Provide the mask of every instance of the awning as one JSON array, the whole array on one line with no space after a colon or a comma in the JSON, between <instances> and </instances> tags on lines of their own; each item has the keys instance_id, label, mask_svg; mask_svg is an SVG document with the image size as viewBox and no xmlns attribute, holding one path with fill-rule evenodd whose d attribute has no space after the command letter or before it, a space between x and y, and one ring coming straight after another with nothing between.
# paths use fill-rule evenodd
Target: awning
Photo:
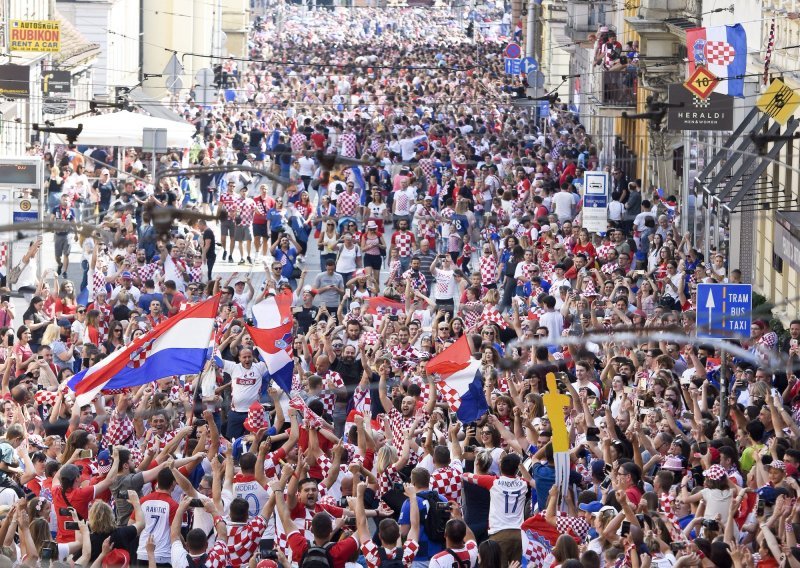
<instances>
[{"instance_id":1,"label":"awning","mask_svg":"<svg viewBox=\"0 0 800 568\"><path fill-rule=\"evenodd\" d=\"M172 148L188 148L196 131L195 126L185 122L180 122L127 111L120 111L113 113L79 117L56 124L60 127L76 127L82 123L83 129L78 139L78 144L90 146L118 146L141 147L143 143L143 128L167 129L167 147ZM66 143L65 138L58 134L52 135L62 144Z\"/></svg>"},{"instance_id":2,"label":"awning","mask_svg":"<svg viewBox=\"0 0 800 568\"><path fill-rule=\"evenodd\" d=\"M723 213L730 214L737 210L752 209L758 207L774 207L771 197L774 188L772 182L763 182L763 177L769 166L779 155L783 147L800 124L800 120L791 119L783 132L779 123L775 123L766 131L766 136L775 137L767 151L756 144L750 134L761 132L768 123L770 117L754 107L701 172L695 180L695 188L701 191L718 205ZM712 172L719 166L717 173L712 176Z\"/></svg>"}]
</instances>

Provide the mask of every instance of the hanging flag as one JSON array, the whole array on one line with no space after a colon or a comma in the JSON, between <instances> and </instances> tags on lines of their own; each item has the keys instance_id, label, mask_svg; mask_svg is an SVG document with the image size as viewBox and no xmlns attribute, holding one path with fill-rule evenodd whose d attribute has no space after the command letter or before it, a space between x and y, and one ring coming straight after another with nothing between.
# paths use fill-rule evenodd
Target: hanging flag
<instances>
[{"instance_id":1,"label":"hanging flag","mask_svg":"<svg viewBox=\"0 0 800 568\"><path fill-rule=\"evenodd\" d=\"M360 167L358 166L352 166L350 170L353 182L358 189L360 194L360 202L361 206L366 205L367 195L367 185Z\"/></svg>"},{"instance_id":2,"label":"hanging flag","mask_svg":"<svg viewBox=\"0 0 800 568\"><path fill-rule=\"evenodd\" d=\"M405 303L382 296L365 298L366 308L365 313L377 315L389 315L401 313L405 310Z\"/></svg>"},{"instance_id":3,"label":"hanging flag","mask_svg":"<svg viewBox=\"0 0 800 568\"><path fill-rule=\"evenodd\" d=\"M461 422L465 423L475 421L489 411L484 392L480 362L472 357L467 334L463 334L456 342L428 361L426 369L429 374L437 374L442 378L437 383L437 389Z\"/></svg>"},{"instance_id":4,"label":"hanging flag","mask_svg":"<svg viewBox=\"0 0 800 568\"><path fill-rule=\"evenodd\" d=\"M515 25L514 33L513 36L515 41L517 42L521 42L523 38L523 32L522 21L520 18Z\"/></svg>"},{"instance_id":5,"label":"hanging flag","mask_svg":"<svg viewBox=\"0 0 800 568\"><path fill-rule=\"evenodd\" d=\"M137 339L125 348L114 352L93 366L73 376L67 385L75 392L78 405L88 404L102 390L137 386L173 375L200 374L210 354L209 346L213 335L220 299L218 294L181 312L161 323L151 331Z\"/></svg>"},{"instance_id":6,"label":"hanging flag","mask_svg":"<svg viewBox=\"0 0 800 568\"><path fill-rule=\"evenodd\" d=\"M697 66L705 66L715 76L720 79L720 83L715 87L714 92L737 97L744 97L743 89L746 70L747 47L746 34L744 27L740 24L730 26L723 26L710 28L694 28L687 30L686 35L689 54L688 77L692 76Z\"/></svg>"},{"instance_id":7,"label":"hanging flag","mask_svg":"<svg viewBox=\"0 0 800 568\"><path fill-rule=\"evenodd\" d=\"M247 330L253 340L255 346L267 366L271 378L288 394L291 390L294 365L292 347L292 335L294 318L291 311L293 296L290 290L284 290L277 295L267 297L252 307L253 319L253 325L246 325Z\"/></svg>"}]
</instances>

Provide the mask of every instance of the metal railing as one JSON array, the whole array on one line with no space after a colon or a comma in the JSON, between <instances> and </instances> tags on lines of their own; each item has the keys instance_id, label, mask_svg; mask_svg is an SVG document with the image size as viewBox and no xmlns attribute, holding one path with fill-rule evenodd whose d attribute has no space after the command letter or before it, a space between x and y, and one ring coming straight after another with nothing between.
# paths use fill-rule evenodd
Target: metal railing
<instances>
[{"instance_id":1,"label":"metal railing","mask_svg":"<svg viewBox=\"0 0 800 568\"><path fill-rule=\"evenodd\" d=\"M602 104L605 106L635 107L637 98L637 77L635 69L625 69L627 70L616 71L602 70Z\"/></svg>"}]
</instances>

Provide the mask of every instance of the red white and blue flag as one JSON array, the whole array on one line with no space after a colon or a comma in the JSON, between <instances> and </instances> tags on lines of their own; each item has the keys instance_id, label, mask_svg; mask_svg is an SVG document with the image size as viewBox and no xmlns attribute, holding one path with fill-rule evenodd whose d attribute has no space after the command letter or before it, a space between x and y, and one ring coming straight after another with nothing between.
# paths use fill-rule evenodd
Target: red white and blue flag
<instances>
[{"instance_id":1,"label":"red white and blue flag","mask_svg":"<svg viewBox=\"0 0 800 568\"><path fill-rule=\"evenodd\" d=\"M292 344L293 321L292 306L293 294L288 290L284 290L276 296L269 296L253 306L252 310L254 325L246 325L247 330L253 340L255 346L267 366L271 379L277 383L287 394L291 391L292 379L294 367Z\"/></svg>"},{"instance_id":2,"label":"red white and blue flag","mask_svg":"<svg viewBox=\"0 0 800 568\"><path fill-rule=\"evenodd\" d=\"M219 304L219 294L203 302L194 305L161 323L148 333L140 337L125 348L114 352L93 366L73 376L67 385L75 392L77 404L88 404L102 390L118 389L137 386L170 376L201 373L210 354L209 346L212 341Z\"/></svg>"},{"instance_id":3,"label":"red white and blue flag","mask_svg":"<svg viewBox=\"0 0 800 568\"><path fill-rule=\"evenodd\" d=\"M747 42L745 29L740 23L732 26L722 26L710 28L694 28L686 30L687 46L689 54L688 77L694 73L696 66L704 66L715 76L722 81L715 87L714 92L737 97L744 97L743 90L747 59Z\"/></svg>"},{"instance_id":4,"label":"red white and blue flag","mask_svg":"<svg viewBox=\"0 0 800 568\"><path fill-rule=\"evenodd\" d=\"M482 378L480 361L473 358L466 333L456 342L428 361L425 368L429 374L438 374L441 379L437 384L437 389L442 397L456 414L462 423L476 421L489 410L483 390Z\"/></svg>"}]
</instances>

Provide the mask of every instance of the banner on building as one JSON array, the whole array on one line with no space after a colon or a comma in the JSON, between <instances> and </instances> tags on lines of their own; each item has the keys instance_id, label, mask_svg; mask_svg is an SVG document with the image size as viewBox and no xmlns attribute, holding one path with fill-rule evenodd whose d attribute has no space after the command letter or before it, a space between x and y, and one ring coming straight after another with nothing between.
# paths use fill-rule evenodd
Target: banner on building
<instances>
[{"instance_id":1,"label":"banner on building","mask_svg":"<svg viewBox=\"0 0 800 568\"><path fill-rule=\"evenodd\" d=\"M9 20L9 38L8 43L9 51L36 52L47 52L52 53L59 52L61 47L60 22L56 20Z\"/></svg>"},{"instance_id":2,"label":"banner on building","mask_svg":"<svg viewBox=\"0 0 800 568\"><path fill-rule=\"evenodd\" d=\"M607 172L589 171L584 172L582 220L582 227L587 229L591 233L605 233L608 226L608 215L607 210L609 199L609 178Z\"/></svg>"},{"instance_id":3,"label":"banner on building","mask_svg":"<svg viewBox=\"0 0 800 568\"><path fill-rule=\"evenodd\" d=\"M5 64L7 65L0 65L0 96L12 98L28 99L30 96L30 67L25 65Z\"/></svg>"},{"instance_id":4,"label":"banner on building","mask_svg":"<svg viewBox=\"0 0 800 568\"><path fill-rule=\"evenodd\" d=\"M779 79L775 79L756 103L757 107L776 121L784 126L800 105L800 95Z\"/></svg>"},{"instance_id":5,"label":"banner on building","mask_svg":"<svg viewBox=\"0 0 800 568\"><path fill-rule=\"evenodd\" d=\"M668 88L669 103L683 105L676 108L671 106L667 110L667 128L671 130L684 131L688 130L729 131L733 129L734 97L713 92L705 100L690 91L682 84L670 84Z\"/></svg>"},{"instance_id":6,"label":"banner on building","mask_svg":"<svg viewBox=\"0 0 800 568\"><path fill-rule=\"evenodd\" d=\"M706 66L712 75L720 79L720 83L715 87L714 92L737 97L744 97L744 76L746 72L747 54L747 41L745 29L740 23L732 26L723 26L708 28L694 28L686 30L686 37L689 63L687 67L689 77L693 74L697 66Z\"/></svg>"}]
</instances>

